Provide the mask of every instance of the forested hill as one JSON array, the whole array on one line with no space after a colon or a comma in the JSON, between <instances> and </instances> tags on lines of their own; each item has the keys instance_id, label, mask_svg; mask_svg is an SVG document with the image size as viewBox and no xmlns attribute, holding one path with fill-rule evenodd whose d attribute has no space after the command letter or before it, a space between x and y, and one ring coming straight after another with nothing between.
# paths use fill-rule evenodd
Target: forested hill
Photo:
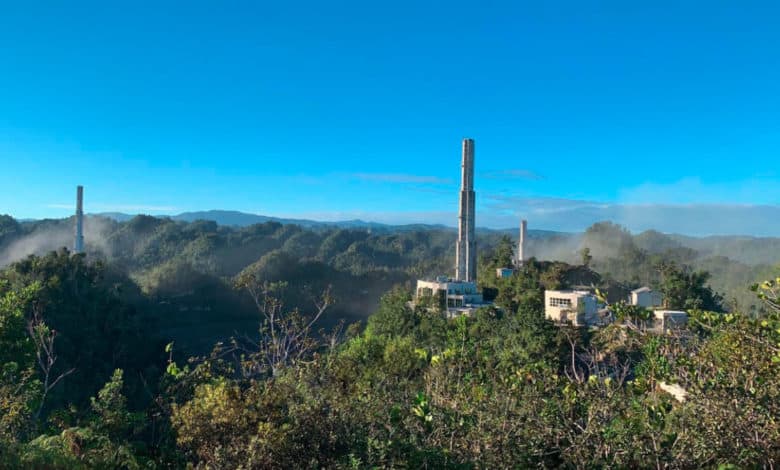
<instances>
[{"instance_id":1,"label":"forested hill","mask_svg":"<svg viewBox=\"0 0 780 470\"><path fill-rule=\"evenodd\" d=\"M138 216L125 222L99 217L89 217L85 222L87 258L103 260L135 281L146 295L156 300L161 327L184 344L208 349L215 340L239 332L253 331L258 323L255 308L233 286L236 276L247 269L260 273L267 280L288 282L286 302L289 307L308 308L310 298L300 293L320 290L331 284L336 300L329 318L363 319L377 306L379 297L393 285L404 283L417 276L449 271L453 256L454 234L445 230L410 231L375 235L368 231L332 228L312 230L295 225L270 222L244 227L225 227L209 221L182 222L146 216ZM39 254L71 245L73 220L49 220L21 223L6 217L0 221L0 264L6 264L32 253Z\"/></svg>"},{"instance_id":2,"label":"forested hill","mask_svg":"<svg viewBox=\"0 0 780 470\"><path fill-rule=\"evenodd\" d=\"M367 229L389 231L444 228L445 226L426 224L391 225L374 222L369 222L357 219L327 222L304 219L284 218L247 213L238 211L220 210L209 210L205 211L187 212L175 215L157 216L161 218L165 218L180 222L211 221L223 226L244 227L269 222L275 222L283 224L293 224L304 228L315 229L341 228L358 229ZM121 222L129 221L137 215L113 212L96 214L96 216L112 219Z\"/></svg>"},{"instance_id":3,"label":"forested hill","mask_svg":"<svg viewBox=\"0 0 780 470\"><path fill-rule=\"evenodd\" d=\"M241 227L220 225L212 221L198 220L190 222L147 216L137 216L123 223L106 217L88 217L85 223L88 259L102 259L135 281L145 294L157 300L163 324L173 336L206 348L214 338L252 327L256 318L254 310L232 286L236 276L248 268L259 272L268 280L288 282L288 305L306 308L308 300L297 293L332 285L337 301L331 318L363 319L375 308L382 293L394 285L410 282L417 278L450 273L454 260L455 231L446 228L424 227L345 228L320 226L312 228L272 221ZM661 264L670 262L708 272L710 285L724 296L726 307L740 306L746 311L757 302L747 286L771 276L780 260L780 239L759 239L743 237L696 238L667 235L652 231L633 235L615 224L598 223L580 235L531 230L528 251L539 260L559 260L574 265L583 264L582 249L588 248L592 257L590 266L605 278L631 287L659 284ZM73 219L20 222L3 215L0 219L0 266L34 253L41 254L72 244ZM502 237L511 236L512 232L480 231L479 241L483 267L491 262L492 252Z\"/></svg>"},{"instance_id":4,"label":"forested hill","mask_svg":"<svg viewBox=\"0 0 780 470\"><path fill-rule=\"evenodd\" d=\"M139 216L125 222L93 217L85 222L88 253L74 256L65 248L72 241L72 219L26 222L0 217L0 252L6 265L0 273L0 467L19 468L463 468L489 467L634 468L646 466L694 468L733 464L738 468L768 467L780 461L778 343L780 339L780 271L770 264L750 265L685 246L681 240L652 232L633 235L613 223L598 223L580 235L532 233L529 250L536 257L509 279L495 279L495 268L511 264L513 239L499 232L480 233L480 284L501 309L487 308L454 320L409 302L413 279L452 271L455 232L443 229L384 231L332 228L314 230L273 221L240 228ZM589 285L606 292L609 303L624 300L628 289L644 284L658 286L673 307L691 309L691 328L683 335L654 336L645 330L646 313L617 306L623 322L598 331L555 326L544 319L544 289ZM685 401L677 401L661 387L678 386Z\"/></svg>"}]
</instances>

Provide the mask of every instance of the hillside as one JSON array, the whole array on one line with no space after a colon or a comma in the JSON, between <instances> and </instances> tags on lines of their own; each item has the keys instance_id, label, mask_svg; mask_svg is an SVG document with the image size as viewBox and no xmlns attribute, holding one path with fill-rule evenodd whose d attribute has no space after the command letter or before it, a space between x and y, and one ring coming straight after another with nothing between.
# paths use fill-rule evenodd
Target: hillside
<instances>
[{"instance_id":1,"label":"hillside","mask_svg":"<svg viewBox=\"0 0 780 470\"><path fill-rule=\"evenodd\" d=\"M746 265L771 265L780 263L780 237L755 237L740 235L696 237L672 233L664 233L654 230L647 230L634 235L637 247L653 254L684 247L696 250L696 258L725 257ZM393 225L357 220L326 222L304 219L280 218L236 211L210 210L211 211L187 212L175 215L156 217L181 222L212 221L221 226L235 227L239 228L269 222L279 223L285 225L294 225L313 230L324 230L337 228L348 229L363 229L386 233L435 230L454 231L450 226L421 224ZM544 259L570 260L576 254L582 241L582 233L530 229L529 237L537 241L536 252ZM102 213L95 216L122 222L126 222L137 216L123 213ZM497 229L478 228L478 232L482 234L502 233L516 238L517 228Z\"/></svg>"},{"instance_id":2,"label":"hillside","mask_svg":"<svg viewBox=\"0 0 780 470\"><path fill-rule=\"evenodd\" d=\"M340 230L325 234L268 222L235 232L208 222L189 224L143 217L112 227L104 246L113 252L101 262L99 252L75 256L65 250L25 259L0 272L0 463L7 468L448 468L644 468L649 460L664 468L770 467L780 455L778 353L775 346L780 339L780 279L763 282L764 308L759 318L724 313L703 275L669 265L661 273L663 287L677 293L672 308L695 304L706 311L691 310L688 328L659 335L649 331L645 312L618 305L619 323L596 330L554 324L543 318L544 289L596 285L625 299L626 288L587 266L531 260L512 278L498 280L488 274L511 257L511 240L503 237L480 261L482 277L503 308L487 308L450 320L434 309L411 304L408 288L389 289L366 315L365 327L310 323L334 298L301 311L277 303L291 293L300 298L304 283L332 281L342 296L354 295L361 282L377 285L376 272L403 272L417 249L449 245L452 240L427 231L376 237L365 232ZM262 250L267 253L232 279L257 294L253 329L237 330L232 338L218 337L221 317L233 298L240 309L244 301L206 272L228 272L241 264L237 257ZM611 241L620 253L644 261L631 236L616 226L601 224L585 233L585 242ZM211 345L186 342L187 335L204 341L213 338ZM125 270L136 272L142 288L126 276ZM201 264L233 256L233 263ZM291 254L306 249L309 262ZM270 279L288 280L288 285L265 283ZM723 423L728 422L729 436L723 439Z\"/></svg>"},{"instance_id":3,"label":"hillside","mask_svg":"<svg viewBox=\"0 0 780 470\"><path fill-rule=\"evenodd\" d=\"M181 222L212 221L222 226L242 227L269 222L274 222L287 225L291 224L310 229L344 228L382 230L387 231L400 231L434 229L446 228L440 225L413 224L403 225L390 225L359 220L350 220L327 222L304 219L283 218L228 210L209 210L207 211L186 212L174 215L161 215L156 218L168 219ZM94 214L94 216L108 218L120 222L127 222L138 215L112 212Z\"/></svg>"},{"instance_id":4,"label":"hillside","mask_svg":"<svg viewBox=\"0 0 780 470\"><path fill-rule=\"evenodd\" d=\"M267 279L289 282L285 302L291 307L305 308L310 305L310 295L299 295L303 290L323 289L330 283L338 301L332 308L331 322L343 317L349 321L362 320L377 307L381 294L397 283L410 285L416 278L451 273L456 232L447 228L410 226L373 228L347 228L318 225L309 229L289 222L270 221L241 227L237 223L250 221L242 215L236 215L236 225L221 225L213 221L197 220L190 222L141 215L124 222L102 217L88 217L85 226L89 258L101 259L125 273L157 304L159 324L181 343L202 351L219 338L255 329L256 311L243 292L232 288L236 277L246 269L260 270ZM776 274L780 251L771 252L778 239L750 239L745 237L696 239L650 231L634 235L613 224L596 224L583 235L530 230L527 251L537 259L579 265L582 261L581 249L588 247L593 257L592 266L605 280L627 288L660 283L660 264L671 262L710 272L709 284L724 296L727 307L750 311L757 305L755 297L748 286ZM41 254L72 244L72 219L19 222L7 217L0 219L0 266L30 254ZM483 266L502 237L512 237L512 231L479 231L479 243ZM755 265L719 254L728 253L746 261L763 260ZM223 212L200 214L224 217Z\"/></svg>"}]
</instances>

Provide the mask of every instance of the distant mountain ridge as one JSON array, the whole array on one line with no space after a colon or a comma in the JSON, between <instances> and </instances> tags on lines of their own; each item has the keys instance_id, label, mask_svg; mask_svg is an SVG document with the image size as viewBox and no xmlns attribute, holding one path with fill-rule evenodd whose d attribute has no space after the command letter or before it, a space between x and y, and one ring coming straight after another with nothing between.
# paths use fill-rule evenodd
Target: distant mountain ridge
<instances>
[{"instance_id":1,"label":"distant mountain ridge","mask_svg":"<svg viewBox=\"0 0 780 470\"><path fill-rule=\"evenodd\" d=\"M269 222L275 222L287 225L292 224L311 229L322 228L352 228L386 230L414 230L437 229L453 229L440 224L414 224L394 225L365 221L358 219L328 222L306 219L284 218L247 213L238 211L220 210L186 212L175 215L160 215L154 217L189 223L199 220L213 221L219 225L235 227L244 227ZM92 214L93 215L110 218L119 222L127 222L137 215L115 212Z\"/></svg>"},{"instance_id":2,"label":"distant mountain ridge","mask_svg":"<svg viewBox=\"0 0 780 470\"><path fill-rule=\"evenodd\" d=\"M376 231L403 231L426 230L439 230L456 231L457 228L439 224L401 224L397 225L366 221L358 219L339 221L318 221L307 219L284 218L226 210L209 210L205 211L186 212L175 215L160 215L155 217L168 219L180 222L191 223L198 220L212 221L222 226L243 227L269 222L274 222L286 225L290 224L309 229L343 228L350 229L368 229ZM121 222L127 222L138 215L115 212L89 214L108 218ZM575 233L531 229L528 234L532 237L571 236ZM485 232L504 233L515 236L520 228L492 229L478 226L478 231Z\"/></svg>"},{"instance_id":3,"label":"distant mountain ridge","mask_svg":"<svg viewBox=\"0 0 780 470\"><path fill-rule=\"evenodd\" d=\"M627 228L634 234L650 231L700 238L717 237L780 237L780 206L698 205L677 206L659 205L607 205L577 201L540 199L534 200L511 201L497 208L522 215L529 220L532 230L541 227L549 227L549 234L566 234L581 233L596 222L611 221ZM441 213L431 214L431 222L423 221L411 224L374 222L357 219L327 222L307 219L285 218L225 210L210 210L158 216L178 221L210 220L226 226L241 227L271 221L287 224L293 224L312 229L333 227L370 229L374 230L435 229L454 230L455 215L444 217ZM498 219L492 218L482 219L487 226L477 227L482 232L503 232L515 234L517 229L512 217L504 216ZM120 221L126 221L132 218L131 214L112 212L99 214ZM503 226L510 228L496 229Z\"/></svg>"}]
</instances>

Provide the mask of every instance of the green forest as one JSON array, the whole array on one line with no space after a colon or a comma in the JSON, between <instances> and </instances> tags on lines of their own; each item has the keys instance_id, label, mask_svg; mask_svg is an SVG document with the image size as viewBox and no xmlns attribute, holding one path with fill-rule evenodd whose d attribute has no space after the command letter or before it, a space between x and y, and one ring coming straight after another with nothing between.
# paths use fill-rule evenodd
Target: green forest
<instances>
[{"instance_id":1,"label":"green forest","mask_svg":"<svg viewBox=\"0 0 780 470\"><path fill-rule=\"evenodd\" d=\"M693 238L650 232L635 234L605 221L580 234L532 232L528 249L534 257L510 278L496 279L495 269L512 264L513 234L501 231L479 231L479 285L496 306L448 321L440 311L412 303L413 280L452 272L456 232L438 228L352 229L333 227L307 228L274 222L233 228L206 221L187 223L141 215L123 223L93 216L87 220L87 253L71 254L72 220L18 221L0 216L0 399L0 467L44 469L271 468L775 468L780 461L780 240L731 237ZM591 330L556 325L544 319L544 289L592 286L619 318L609 327ZM687 310L690 327L672 334L653 334L647 329L648 312L625 304L629 290L646 285L663 292L670 308Z\"/></svg>"}]
</instances>

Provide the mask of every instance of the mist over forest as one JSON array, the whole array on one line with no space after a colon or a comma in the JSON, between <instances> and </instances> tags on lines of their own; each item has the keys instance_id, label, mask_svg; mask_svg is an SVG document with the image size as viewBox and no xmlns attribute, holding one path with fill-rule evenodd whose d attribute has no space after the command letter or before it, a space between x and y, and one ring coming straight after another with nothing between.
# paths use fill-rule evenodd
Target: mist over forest
<instances>
[{"instance_id":1,"label":"mist over forest","mask_svg":"<svg viewBox=\"0 0 780 470\"><path fill-rule=\"evenodd\" d=\"M21 221L3 215L0 219L0 359L0 460L13 468L289 468L308 462L320 468L509 466L580 467L601 461L604 466L645 466L648 458L682 467L731 462L741 465L774 461L780 454L777 422L778 356L767 341L780 341L776 278L780 273L780 239L741 237L696 238L650 231L634 234L619 225L601 221L580 234L530 230L526 249L530 259L509 278L496 278L496 270L511 265L516 238L512 231L478 230L479 286L495 304L452 320L411 294L416 279L452 273L456 231L439 226L302 226L274 221L244 226L224 226L208 220L179 221L142 215L123 220L91 216L84 223L86 253L72 254L74 219ZM604 300L618 316L615 324L596 330L554 324L543 317L545 290L584 287L603 292ZM625 305L630 290L645 285L663 292L670 307L687 310L690 327L681 335L658 336L649 332L647 311ZM712 446L713 430L728 421L737 435Z\"/></svg>"},{"instance_id":2,"label":"mist over forest","mask_svg":"<svg viewBox=\"0 0 780 470\"><path fill-rule=\"evenodd\" d=\"M86 216L84 224L87 260L100 260L127 276L148 298L155 300L162 328L181 344L195 347L195 352L202 352L215 342L236 333L245 334L256 329L257 311L239 290L233 288L236 278L244 271L259 272L267 281L283 281L289 283L284 301L290 308L309 308L312 291L332 284L336 300L326 322L366 320L379 304L380 297L395 285L411 286L416 279L452 274L456 231L443 227L388 226L380 225L353 228L311 224L307 229L296 224L271 221L247 226L223 226L208 220L183 221L140 215L121 222L102 216ZM607 280L619 282L627 289L660 284L659 264L673 262L710 273L709 284L724 297L726 308L753 311L759 302L747 287L769 276L780 262L780 238L755 238L742 236L697 238L650 231L634 234L612 223L598 223L583 233L564 233L530 230L527 253L539 261L557 261L574 265L581 264L583 248L588 248L593 259L591 266ZM4 215L0 220L0 267L36 255L73 247L74 218L20 222ZM478 239L482 265L488 264L496 245L506 236L516 240L517 233L480 229ZM306 290L310 297L299 295Z\"/></svg>"}]
</instances>

